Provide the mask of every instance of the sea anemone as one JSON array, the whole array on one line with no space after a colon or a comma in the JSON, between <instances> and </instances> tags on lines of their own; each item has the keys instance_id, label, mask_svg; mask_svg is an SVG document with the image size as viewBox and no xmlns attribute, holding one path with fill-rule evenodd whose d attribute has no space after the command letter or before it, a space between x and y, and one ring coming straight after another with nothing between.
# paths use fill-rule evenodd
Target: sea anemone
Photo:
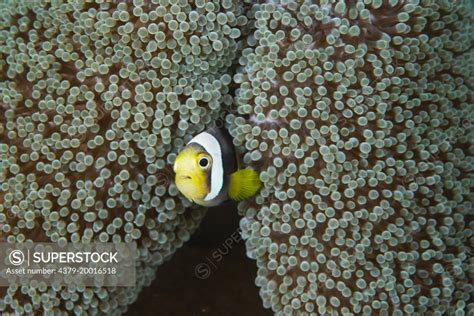
<instances>
[{"instance_id":1,"label":"sea anemone","mask_svg":"<svg viewBox=\"0 0 474 316\"><path fill-rule=\"evenodd\" d=\"M152 280L157 267L170 257L186 241L197 227L205 213L204 209L193 207L185 200L180 198L172 180L171 166L177 153L193 135L205 129L233 101L228 92L231 79L227 72L239 50L240 27L247 23L239 1L221 1L136 0L88 3L81 1L1 1L0 9L0 242L137 242L137 286L133 288L48 287L42 283L20 286L14 285L0 290L0 313L5 314L29 313L90 315L100 313L115 314L123 312L136 297L140 289Z\"/></svg>"},{"instance_id":2,"label":"sea anemone","mask_svg":"<svg viewBox=\"0 0 474 316\"><path fill-rule=\"evenodd\" d=\"M474 65L472 45L474 37L469 1L392 0L338 1L295 1L281 0L255 4L249 13L254 29L239 60L241 68L233 78L239 85L235 99L238 114L227 116L227 122L236 145L244 156L244 162L259 170L264 187L253 202L240 202L241 223L248 256L256 260L258 270L256 280L264 306L279 315L308 314L450 314L463 315L465 310L472 310L474 265L472 254L473 239L474 133L473 75Z\"/></svg>"}]
</instances>

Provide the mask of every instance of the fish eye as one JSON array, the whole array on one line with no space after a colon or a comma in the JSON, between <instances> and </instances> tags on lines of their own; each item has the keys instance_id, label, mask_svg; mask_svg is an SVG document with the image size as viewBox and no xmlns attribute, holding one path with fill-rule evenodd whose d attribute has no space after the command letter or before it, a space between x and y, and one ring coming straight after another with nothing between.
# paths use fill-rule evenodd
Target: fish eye
<instances>
[{"instance_id":1,"label":"fish eye","mask_svg":"<svg viewBox=\"0 0 474 316\"><path fill-rule=\"evenodd\" d=\"M208 158L207 157L203 157L199 159L198 163L201 168L206 168L208 167L210 162Z\"/></svg>"}]
</instances>

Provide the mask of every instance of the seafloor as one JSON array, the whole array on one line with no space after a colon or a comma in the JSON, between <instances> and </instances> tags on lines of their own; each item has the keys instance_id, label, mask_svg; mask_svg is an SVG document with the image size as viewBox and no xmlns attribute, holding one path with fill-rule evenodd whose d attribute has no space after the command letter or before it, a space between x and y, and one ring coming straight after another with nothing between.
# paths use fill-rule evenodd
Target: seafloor
<instances>
[{"instance_id":1,"label":"seafloor","mask_svg":"<svg viewBox=\"0 0 474 316\"><path fill-rule=\"evenodd\" d=\"M239 217L233 203L227 203L222 206L210 209L200 227L188 243L174 255L172 260L164 264L157 272L157 277L150 286L143 289L135 303L130 306L126 316L169 315L248 315L257 316L272 315L271 311L264 309L261 304L257 288L254 283L256 271L254 262L245 256L245 243L235 238L239 225Z\"/></svg>"}]
</instances>

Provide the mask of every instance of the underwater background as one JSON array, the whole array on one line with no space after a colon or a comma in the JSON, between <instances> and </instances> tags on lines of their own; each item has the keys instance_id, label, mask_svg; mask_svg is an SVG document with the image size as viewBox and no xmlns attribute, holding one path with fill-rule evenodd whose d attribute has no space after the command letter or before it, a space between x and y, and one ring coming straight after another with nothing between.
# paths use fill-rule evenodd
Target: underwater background
<instances>
[{"instance_id":1,"label":"underwater background","mask_svg":"<svg viewBox=\"0 0 474 316\"><path fill-rule=\"evenodd\" d=\"M131 305L125 315L155 315L158 308L160 315L252 315L257 316L272 315L271 311L264 309L258 295L258 289L254 281L256 273L253 262L246 258L245 249L245 243L236 234L239 228L239 217L236 211L236 203L225 203L218 207L210 208L205 218L198 229L180 251L173 256L173 260L160 267L153 283L141 291L136 302Z\"/></svg>"},{"instance_id":2,"label":"underwater background","mask_svg":"<svg viewBox=\"0 0 474 316\"><path fill-rule=\"evenodd\" d=\"M243 263L221 283L241 275L240 281L251 279L246 291L231 293L244 312L287 314L364 314L465 315L473 312L473 193L474 179L473 8L470 0L274 0L270 1L192 0L75 1L7 0L0 3L0 242L137 242L137 287L49 287L41 283L0 288L0 313L5 314L124 314L137 299L144 304L156 296L139 297L140 291L159 279L161 267L168 272L163 283L194 282L206 275L206 266L193 265L193 281L171 267L176 250L189 251L192 258L201 256L198 248L222 249L222 234L209 235L219 240L217 244L191 239L208 211L185 200L176 189L172 167L177 154L194 135L212 126L227 127L244 164L259 172L263 187L256 196L237 205L237 215L228 207L218 211L239 217L239 227L232 227L223 239L242 238L219 264L232 258ZM208 296L203 309L224 308ZM209 290L224 298L224 287ZM161 287L158 300L170 299ZM189 292L176 300L185 305ZM132 305L130 312L148 313ZM175 255L187 262L186 253Z\"/></svg>"}]
</instances>

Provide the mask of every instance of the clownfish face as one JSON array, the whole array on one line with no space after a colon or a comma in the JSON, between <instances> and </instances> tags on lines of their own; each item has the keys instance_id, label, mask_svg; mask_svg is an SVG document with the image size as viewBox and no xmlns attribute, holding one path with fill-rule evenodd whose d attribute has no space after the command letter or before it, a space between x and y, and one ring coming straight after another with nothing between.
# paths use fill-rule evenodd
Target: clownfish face
<instances>
[{"instance_id":1,"label":"clownfish face","mask_svg":"<svg viewBox=\"0 0 474 316\"><path fill-rule=\"evenodd\" d=\"M175 182L178 189L187 199L198 204L202 201L209 192L209 183L208 179L212 169L212 157L197 146L192 146L192 145L185 148L177 157L173 168L175 173Z\"/></svg>"}]
</instances>

